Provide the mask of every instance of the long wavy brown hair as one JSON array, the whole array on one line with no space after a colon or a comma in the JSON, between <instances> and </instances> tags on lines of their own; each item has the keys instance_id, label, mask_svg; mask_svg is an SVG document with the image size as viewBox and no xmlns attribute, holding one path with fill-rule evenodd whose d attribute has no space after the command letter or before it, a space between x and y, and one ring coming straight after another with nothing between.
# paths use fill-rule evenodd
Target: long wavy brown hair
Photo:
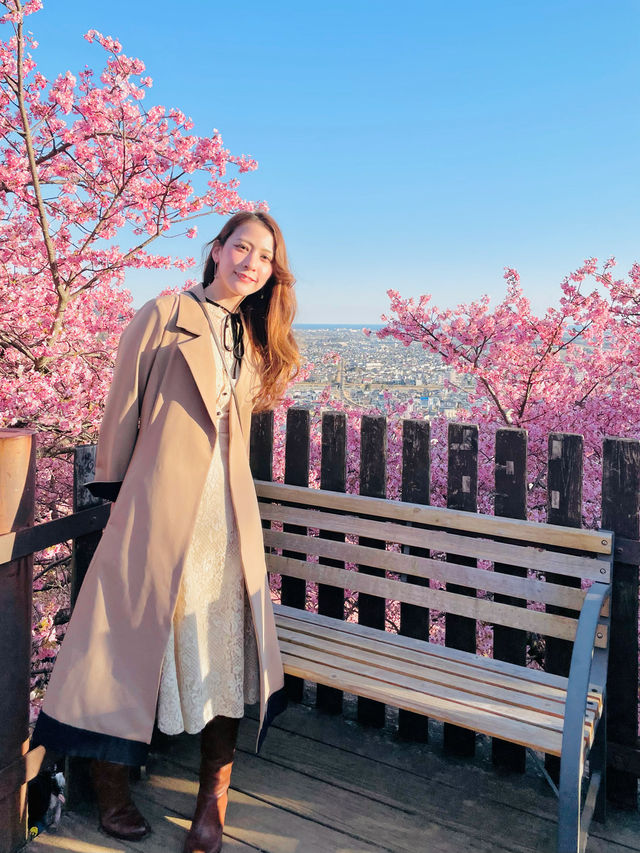
<instances>
[{"instance_id":1,"label":"long wavy brown hair","mask_svg":"<svg viewBox=\"0 0 640 853\"><path fill-rule=\"evenodd\" d=\"M260 390L254 399L255 411L264 411L274 407L282 400L288 384L297 374L300 364L300 353L291 329L297 307L296 297L293 287L295 280L289 266L284 239L279 226L270 215L262 211L237 213L229 219L220 232L206 247L207 255L203 272L203 283L205 287L213 281L217 267L211 256L211 249L215 244L224 245L235 230L247 221L258 221L270 231L274 240L274 252L271 275L262 289L244 298L240 306L245 326L254 350L258 357L258 370L261 382Z\"/></svg>"}]
</instances>

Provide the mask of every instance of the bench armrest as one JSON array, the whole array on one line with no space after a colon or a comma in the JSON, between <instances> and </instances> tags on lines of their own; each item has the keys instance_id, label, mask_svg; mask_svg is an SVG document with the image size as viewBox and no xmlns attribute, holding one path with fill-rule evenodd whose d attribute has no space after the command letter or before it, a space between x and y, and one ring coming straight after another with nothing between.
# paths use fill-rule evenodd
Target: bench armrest
<instances>
[{"instance_id":1,"label":"bench armrest","mask_svg":"<svg viewBox=\"0 0 640 853\"><path fill-rule=\"evenodd\" d=\"M608 648L595 648L596 632L599 624L607 624L609 620L600 614L603 606L611 594L611 584L594 583L587 593L579 619L573 650L568 685L563 732L559 792L565 804L578 799L580 788L578 783L582 774L584 747L584 723L589 689L592 684L592 674L597 678L595 686L605 699ZM577 801L570 806L580 811Z\"/></svg>"}]
</instances>

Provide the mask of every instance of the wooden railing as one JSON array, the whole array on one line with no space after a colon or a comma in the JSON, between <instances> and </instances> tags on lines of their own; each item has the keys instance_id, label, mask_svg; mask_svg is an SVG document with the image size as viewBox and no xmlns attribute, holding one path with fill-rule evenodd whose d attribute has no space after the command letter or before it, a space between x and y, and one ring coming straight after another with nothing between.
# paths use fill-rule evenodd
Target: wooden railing
<instances>
[{"instance_id":1,"label":"wooden railing","mask_svg":"<svg viewBox=\"0 0 640 853\"><path fill-rule=\"evenodd\" d=\"M32 605L32 554L61 542L72 541L72 604L109 515L110 506L91 497L84 485L93 478L94 447L86 446L76 448L73 515L33 527L36 435L26 430L0 430L0 647L3 651L0 684L0 853L13 853L26 839L26 783L37 771L43 750L28 751L28 723ZM640 440L606 439L603 452L602 526L617 534L609 676L609 796L619 805L636 808L640 761L638 745L638 567L640 563ZM548 481L548 521L558 525L581 526L583 440L580 436L557 433L549 436ZM495 441L495 514L513 518L526 518L526 433L520 429L497 430ZM449 424L448 449L447 506L471 512L477 511L478 431L474 425ZM426 504L430 503L430 423L408 419L403 426L401 500ZM382 417L363 417L361 429L360 493L378 497L386 497L386 420ZM346 418L343 413L327 412L322 417L321 489L346 491ZM300 409L288 410L284 482L308 486L310 412ZM266 414L253 417L251 440L251 464L255 479L272 480L273 458L273 417ZM523 632L494 627L494 657L520 662L526 656ZM444 628L447 645L476 651L476 625L467 618L449 617ZM400 633L424 639L429 634L429 612L411 605L400 606ZM384 628L385 602L373 596L359 596L359 620L365 624ZM344 613L343 591L320 585L317 607L322 614L342 618ZM520 747L496 741L493 753L495 764L512 769L523 769L524 755ZM545 664L548 670L566 675L568 664L566 644L547 638ZM304 609L306 602L305 582L294 578L282 578L282 603ZM403 737L424 741L428 736L424 719L401 710L398 728ZM318 686L317 706L337 714L342 711L342 696L332 688ZM382 725L381 709L363 705L358 712L361 722ZM473 741L463 732L452 748L472 753ZM301 698L302 684L292 679L287 684L292 699ZM71 774L69 800L74 801L74 778ZM495 571L512 572L508 566L495 566Z\"/></svg>"}]
</instances>

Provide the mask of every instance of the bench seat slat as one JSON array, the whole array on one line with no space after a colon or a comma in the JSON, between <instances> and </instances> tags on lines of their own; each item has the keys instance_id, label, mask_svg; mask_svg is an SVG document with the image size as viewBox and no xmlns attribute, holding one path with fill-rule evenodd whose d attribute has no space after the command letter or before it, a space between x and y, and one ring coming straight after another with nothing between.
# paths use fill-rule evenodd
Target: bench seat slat
<instances>
[{"instance_id":1,"label":"bench seat slat","mask_svg":"<svg viewBox=\"0 0 640 853\"><path fill-rule=\"evenodd\" d=\"M389 599L445 611L491 623L517 627L521 629L569 640L575 639L577 619L551 614L423 586L414 585L296 559L267 553L266 560L268 569L292 577L301 578ZM597 640L597 644L606 646L607 630L603 624L600 632L603 636Z\"/></svg>"},{"instance_id":2,"label":"bench seat slat","mask_svg":"<svg viewBox=\"0 0 640 853\"><path fill-rule=\"evenodd\" d=\"M357 674L375 681L384 688L400 687L411 690L427 704L437 698L467 709L471 716L479 710L496 718L492 734L500 737L503 723L522 724L562 735L563 716L533 709L510 702L502 702L496 695L484 696L445 683L431 682L392 670L386 670L377 662L349 660L324 651L289 642L284 638L280 641L282 654L303 659L311 667L320 664L333 670L339 683L344 675ZM584 731L585 744L591 742L594 723L598 713L595 707L589 706L586 713ZM474 725L470 723L467 727L473 729ZM537 748L530 743L531 748Z\"/></svg>"},{"instance_id":3,"label":"bench seat slat","mask_svg":"<svg viewBox=\"0 0 640 853\"><path fill-rule=\"evenodd\" d=\"M481 670L470 661L466 666L459 666L456 673L432 665L430 655L423 655L419 664L406 658L402 659L385 644L363 643L359 646L348 642L349 638L342 632L326 630L318 633L300 623L298 627L278 619L277 628L282 647L293 653L296 646L304 650L303 655L330 654L338 669L349 669L352 665L361 664L374 671L382 671L381 680L394 680L396 675L410 678L415 689L431 692L438 685L444 689L450 689L457 694L461 691L466 695L477 697L472 701L498 701L500 705L516 707L519 711L538 711L548 718L552 728L561 727L567 692L556 691L552 697L543 691L522 691L519 685L509 686L497 684L490 671L485 668ZM590 720L601 713L602 695L593 694L588 697L588 716Z\"/></svg>"},{"instance_id":4,"label":"bench seat slat","mask_svg":"<svg viewBox=\"0 0 640 853\"><path fill-rule=\"evenodd\" d=\"M301 623L314 630L316 626L322 626L332 631L351 635L358 642L362 637L395 647L399 650L407 649L441 658L445 666L450 662L476 666L518 681L523 680L543 684L549 687L566 693L568 678L540 670L532 669L507 662L479 656L469 652L389 632L384 632L374 628L313 613L279 604L273 604L277 623Z\"/></svg>"},{"instance_id":5,"label":"bench seat slat","mask_svg":"<svg viewBox=\"0 0 640 853\"><path fill-rule=\"evenodd\" d=\"M388 656L375 650L354 647L337 640L315 637L311 634L296 632L280 626L278 632L282 651L312 657L319 660L324 658L315 657L315 653L331 656L325 663L335 660L336 668L349 670L354 665L360 665L381 672L380 679L394 681L396 676L406 676L411 682L404 685L429 693L439 689L444 691L443 695L469 695L475 705L493 701L505 706L514 706L513 713L516 719L521 718L520 711L541 712L544 716L554 717L561 722L564 714L564 699L554 699L508 689L483 680L473 668L461 673L452 673L440 668L433 668L427 662L420 665Z\"/></svg>"},{"instance_id":6,"label":"bench seat slat","mask_svg":"<svg viewBox=\"0 0 640 853\"><path fill-rule=\"evenodd\" d=\"M274 607L278 631L288 629L302 635L318 635L322 643L333 636L340 644L366 648L381 649L390 659L419 661L429 658L429 666L469 673L470 678L480 678L488 684L493 683L516 692L532 693L558 701L565 702L568 679L542 670L523 667L503 661L376 629L281 605L275 603ZM591 720L601 717L603 700L601 692L593 691L589 694L587 706L588 734L592 736Z\"/></svg>"},{"instance_id":7,"label":"bench seat slat","mask_svg":"<svg viewBox=\"0 0 640 853\"><path fill-rule=\"evenodd\" d=\"M283 652L282 656L285 673L344 690L356 695L387 703L392 702L396 707L455 724L487 735L498 736L518 744L559 756L561 749L561 733L501 718L498 733L496 716L484 710L467 706L434 696L429 696L401 686L392 685L349 671L337 672L333 667L310 661L305 658Z\"/></svg>"},{"instance_id":8,"label":"bench seat slat","mask_svg":"<svg viewBox=\"0 0 640 853\"><path fill-rule=\"evenodd\" d=\"M356 654L361 649L384 656L400 668L406 663L415 667L423 667L437 677L435 673L442 673L444 677L455 676L473 679L485 685L485 689L490 690L497 689L531 695L534 702L538 699L563 705L566 697L566 689L548 685L533 678L527 679L514 676L493 668L489 665L479 665L476 656L472 656L473 660L461 662L449 656L437 654L432 650L447 648L424 642L424 648L419 651L402 644L394 644L316 624L293 620L278 614L276 621L278 631L292 632L304 642L303 635L313 638L319 643L338 643Z\"/></svg>"},{"instance_id":9,"label":"bench seat slat","mask_svg":"<svg viewBox=\"0 0 640 853\"><path fill-rule=\"evenodd\" d=\"M426 715L435 719L452 723L491 736L496 736L533 749L556 755L561 755L561 733L545 727L540 727L493 714L485 709L418 692L409 688L385 682L347 670L337 671L333 666L311 661L306 658L283 651L282 656L285 672L291 675L344 690L351 693L387 703L392 702L396 707ZM592 740L587 732L585 736L585 746Z\"/></svg>"},{"instance_id":10,"label":"bench seat slat","mask_svg":"<svg viewBox=\"0 0 640 853\"><path fill-rule=\"evenodd\" d=\"M264 541L267 546L381 568L388 571L462 585L491 592L580 611L586 593L584 590L530 578L524 578L467 566L458 565L454 562L438 560L357 545L350 543L271 530L264 530Z\"/></svg>"},{"instance_id":11,"label":"bench seat slat","mask_svg":"<svg viewBox=\"0 0 640 853\"><path fill-rule=\"evenodd\" d=\"M426 530L381 520L373 520L297 507L291 507L260 503L260 513L262 520L277 521L299 526L315 528L397 543L506 564L518 566L537 571L596 580L608 580L610 576L610 562L597 557L585 557L548 550L542 547L515 544L465 536L440 530ZM468 513L469 518L474 518L474 514Z\"/></svg>"},{"instance_id":12,"label":"bench seat slat","mask_svg":"<svg viewBox=\"0 0 640 853\"><path fill-rule=\"evenodd\" d=\"M353 495L265 481L255 480L256 492L260 498L315 506L365 515L393 518L398 521L467 531L471 533L534 543L542 546L561 547L580 550L596 554L611 555L612 551L613 534L609 531L596 531L558 526L544 525L534 522L491 516L404 502L391 501L359 495Z\"/></svg>"},{"instance_id":13,"label":"bench seat slat","mask_svg":"<svg viewBox=\"0 0 640 853\"><path fill-rule=\"evenodd\" d=\"M479 684L476 673L468 680L460 678L430 682L427 674L411 663L398 671L398 658L385 659L384 654L346 646L342 640L347 634L337 630L335 639L328 641L326 635L314 638L309 632L309 625L298 619L298 625L307 630L304 634L283 626L283 621L290 626L296 622L278 614L278 630L285 670L289 673L375 699L393 697L394 704L495 736L502 737L532 748L560 754L564 704L558 701L544 701L537 710L530 708L531 696ZM585 748L592 742L595 721L602 713L598 696L589 703L585 725Z\"/></svg>"}]
</instances>

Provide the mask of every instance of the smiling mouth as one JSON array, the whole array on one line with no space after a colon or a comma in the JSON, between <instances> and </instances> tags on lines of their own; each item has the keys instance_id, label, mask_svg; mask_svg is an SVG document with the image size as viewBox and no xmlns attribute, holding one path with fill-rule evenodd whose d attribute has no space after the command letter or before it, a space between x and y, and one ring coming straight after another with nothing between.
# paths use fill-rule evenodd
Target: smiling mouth
<instances>
[{"instance_id":1,"label":"smiling mouth","mask_svg":"<svg viewBox=\"0 0 640 853\"><path fill-rule=\"evenodd\" d=\"M237 275L240 279L250 283L255 283L255 279L251 278L250 277L246 275L241 273L237 273Z\"/></svg>"}]
</instances>

